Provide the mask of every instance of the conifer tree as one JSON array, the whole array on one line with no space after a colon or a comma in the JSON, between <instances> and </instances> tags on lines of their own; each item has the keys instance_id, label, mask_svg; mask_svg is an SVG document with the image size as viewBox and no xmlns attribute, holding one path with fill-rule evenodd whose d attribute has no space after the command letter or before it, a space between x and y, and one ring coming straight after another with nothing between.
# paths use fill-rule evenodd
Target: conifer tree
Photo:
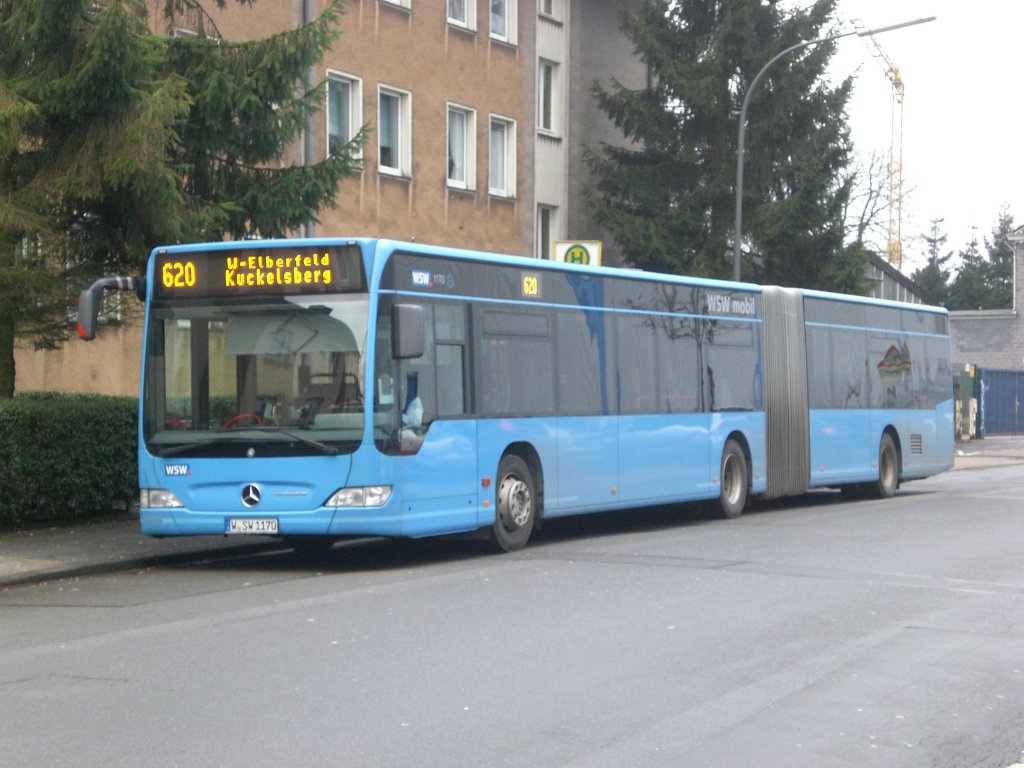
<instances>
[{"instance_id":1,"label":"conifer tree","mask_svg":"<svg viewBox=\"0 0 1024 768\"><path fill-rule=\"evenodd\" d=\"M979 310L988 308L987 303L990 291L987 283L988 263L987 259L980 249L976 234L973 234L965 249L959 252L960 266L950 286L948 309L953 310Z\"/></svg>"},{"instance_id":2,"label":"conifer tree","mask_svg":"<svg viewBox=\"0 0 1024 768\"><path fill-rule=\"evenodd\" d=\"M984 242L988 257L987 282L989 286L989 293L986 303L986 309L1009 309L1013 307L1013 297L1014 249L1008 238L1013 231L1014 219L1008 207L1004 207L1000 212L991 234L991 239L985 238Z\"/></svg>"},{"instance_id":3,"label":"conifer tree","mask_svg":"<svg viewBox=\"0 0 1024 768\"><path fill-rule=\"evenodd\" d=\"M930 234L924 237L927 246L928 260L925 266L917 270L912 274L911 278L922 290L929 301L936 304L943 305L948 304L950 288L949 283L951 271L946 266L953 256L952 251L948 251L942 255L948 236L940 230L944 219L936 218L931 221L931 229Z\"/></svg>"},{"instance_id":4,"label":"conifer tree","mask_svg":"<svg viewBox=\"0 0 1024 768\"><path fill-rule=\"evenodd\" d=\"M322 100L323 88L306 88L303 79L333 43L343 0L331 0L315 22L265 39L238 43L209 37L166 37L152 32L158 23L145 0L0 0L0 398L13 396L15 334L31 337L39 347L59 343L68 330L66 310L79 286L74 279L115 271L140 271L150 248L160 243L254 235L279 236L301 225L333 201L339 181L351 172L356 141L313 165L281 165L280 158ZM204 30L216 30L197 0L163 0L162 11L168 18L186 11L205 20ZM252 6L255 0L234 0Z\"/></svg>"},{"instance_id":5,"label":"conifer tree","mask_svg":"<svg viewBox=\"0 0 1024 768\"><path fill-rule=\"evenodd\" d=\"M826 36L835 11L835 0L818 0L807 8L787 10L764 0L646 0L638 12L626 15L623 27L650 72L650 86L634 91L617 82L592 89L599 104L630 143L624 147L605 145L587 152L587 161L597 180L588 195L599 222L608 229L634 266L661 271L724 277L730 275L738 121L741 102L754 76L773 55L798 42ZM851 175L842 173L851 162L851 146L844 110L850 94L851 80L832 88L821 80L834 45L820 44L796 52L776 62L756 87L748 114L744 196L744 278L807 287L862 289L867 252L862 246L843 251L843 216L850 191Z\"/></svg>"},{"instance_id":6,"label":"conifer tree","mask_svg":"<svg viewBox=\"0 0 1024 768\"><path fill-rule=\"evenodd\" d=\"M965 250L959 251L960 261L957 273L950 286L948 308L952 310L976 310L1009 309L1013 307L1013 271L1014 249L1008 238L1013 233L1013 215L1005 206L1000 212L991 234L991 239L985 238L983 252L974 233Z\"/></svg>"}]
</instances>

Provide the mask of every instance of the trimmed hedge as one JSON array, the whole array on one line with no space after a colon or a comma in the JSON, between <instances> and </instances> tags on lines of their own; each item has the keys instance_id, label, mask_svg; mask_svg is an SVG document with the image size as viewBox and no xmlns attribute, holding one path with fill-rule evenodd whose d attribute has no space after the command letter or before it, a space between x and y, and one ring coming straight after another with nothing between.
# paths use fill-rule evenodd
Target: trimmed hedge
<instances>
[{"instance_id":1,"label":"trimmed hedge","mask_svg":"<svg viewBox=\"0 0 1024 768\"><path fill-rule=\"evenodd\" d=\"M60 519L72 519L98 515L129 504L137 495L137 399L123 397L32 393L0 401L0 527L10 527Z\"/></svg>"}]
</instances>

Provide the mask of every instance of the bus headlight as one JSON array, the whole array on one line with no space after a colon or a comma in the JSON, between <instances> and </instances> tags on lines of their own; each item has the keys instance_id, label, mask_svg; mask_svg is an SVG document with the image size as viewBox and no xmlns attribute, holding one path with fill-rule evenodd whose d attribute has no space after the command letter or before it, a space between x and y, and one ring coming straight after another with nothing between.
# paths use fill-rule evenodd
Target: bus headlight
<instances>
[{"instance_id":1,"label":"bus headlight","mask_svg":"<svg viewBox=\"0 0 1024 768\"><path fill-rule=\"evenodd\" d=\"M140 508L179 508L185 506L178 497L169 491L162 489L140 489Z\"/></svg>"},{"instance_id":2,"label":"bus headlight","mask_svg":"<svg viewBox=\"0 0 1024 768\"><path fill-rule=\"evenodd\" d=\"M324 506L333 507L377 507L385 505L390 498L392 490L391 486L368 486L366 487L355 487L338 489L326 502Z\"/></svg>"}]
</instances>

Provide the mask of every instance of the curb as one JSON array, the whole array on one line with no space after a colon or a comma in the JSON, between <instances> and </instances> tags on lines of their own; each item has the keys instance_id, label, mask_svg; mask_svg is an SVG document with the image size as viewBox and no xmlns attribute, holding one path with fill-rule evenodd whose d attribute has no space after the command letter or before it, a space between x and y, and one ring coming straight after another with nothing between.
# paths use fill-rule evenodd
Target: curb
<instances>
[{"instance_id":1,"label":"curb","mask_svg":"<svg viewBox=\"0 0 1024 768\"><path fill-rule=\"evenodd\" d=\"M100 562L85 562L32 571L25 571L13 574L8 577L0 576L0 589L67 579L103 575L160 566L172 566L205 561L224 560L233 557L252 555L289 547L281 541L273 540L259 543L214 547L183 552L165 553L141 556L135 558Z\"/></svg>"},{"instance_id":2,"label":"curb","mask_svg":"<svg viewBox=\"0 0 1024 768\"><path fill-rule=\"evenodd\" d=\"M986 452L977 452L975 453L957 453L954 457L954 465L951 471L966 471L999 467L1014 466L1024 463L1024 455L1014 454L1002 454Z\"/></svg>"}]
</instances>

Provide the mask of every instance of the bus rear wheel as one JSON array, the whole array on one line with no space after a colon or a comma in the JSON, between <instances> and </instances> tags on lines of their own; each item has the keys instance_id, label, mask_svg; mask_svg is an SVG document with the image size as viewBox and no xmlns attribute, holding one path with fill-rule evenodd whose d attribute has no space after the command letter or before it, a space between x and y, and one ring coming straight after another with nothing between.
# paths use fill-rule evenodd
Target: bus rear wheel
<instances>
[{"instance_id":1,"label":"bus rear wheel","mask_svg":"<svg viewBox=\"0 0 1024 768\"><path fill-rule=\"evenodd\" d=\"M491 543L498 552L509 552L522 549L530 538L537 516L537 500L533 478L528 465L519 455L509 454L502 458L498 466L496 493L496 518L492 528Z\"/></svg>"},{"instance_id":2,"label":"bus rear wheel","mask_svg":"<svg viewBox=\"0 0 1024 768\"><path fill-rule=\"evenodd\" d=\"M724 446L719 473L720 483L719 511L722 517L731 519L741 515L746 505L749 485L749 469L744 451L736 439L729 439Z\"/></svg>"},{"instance_id":3,"label":"bus rear wheel","mask_svg":"<svg viewBox=\"0 0 1024 768\"><path fill-rule=\"evenodd\" d=\"M881 438L879 446L878 471L878 480L869 485L872 495L880 499L891 498L899 487L899 455L894 441L890 434L884 433Z\"/></svg>"}]
</instances>

